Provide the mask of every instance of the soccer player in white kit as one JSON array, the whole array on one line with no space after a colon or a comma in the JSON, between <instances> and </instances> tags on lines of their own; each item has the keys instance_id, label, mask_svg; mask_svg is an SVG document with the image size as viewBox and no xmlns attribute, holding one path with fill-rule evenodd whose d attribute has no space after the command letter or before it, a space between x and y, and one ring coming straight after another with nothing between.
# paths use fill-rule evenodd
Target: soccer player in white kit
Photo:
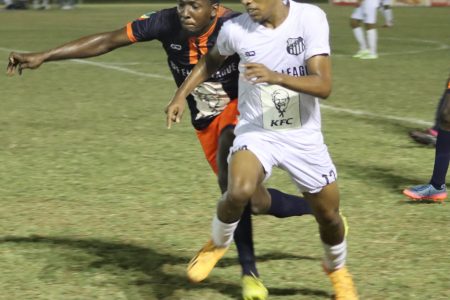
<instances>
[{"instance_id":1,"label":"soccer player in white kit","mask_svg":"<svg viewBox=\"0 0 450 300\"><path fill-rule=\"evenodd\" d=\"M377 16L377 9L380 3L379 0L357 0L357 6L352 13L350 23L353 33L359 45L359 51L352 57L363 59L378 59L377 48L377 43L378 35L376 26Z\"/></svg>"},{"instance_id":2,"label":"soccer player in white kit","mask_svg":"<svg viewBox=\"0 0 450 300\"><path fill-rule=\"evenodd\" d=\"M188 278L197 282L207 277L212 268L225 253L233 239L233 233L246 206L260 188L265 180L270 177L273 167L279 167L287 172L309 203L319 226L319 231L325 252L323 267L332 281L336 299L359 299L351 276L345 265L347 252L344 223L339 213L339 195L336 180L337 173L322 137L319 98L327 98L331 91L331 68L328 24L325 13L316 6L281 0L240 0L248 12L225 22L219 34L216 46L203 57L177 91L167 108L167 120L169 127L172 122L179 122L185 108L185 97L199 84L212 75L227 57L236 53L240 56L239 103L240 118L235 131L236 137L230 152L228 188L217 205L217 212L212 221L212 238L188 264Z\"/></svg>"}]
</instances>

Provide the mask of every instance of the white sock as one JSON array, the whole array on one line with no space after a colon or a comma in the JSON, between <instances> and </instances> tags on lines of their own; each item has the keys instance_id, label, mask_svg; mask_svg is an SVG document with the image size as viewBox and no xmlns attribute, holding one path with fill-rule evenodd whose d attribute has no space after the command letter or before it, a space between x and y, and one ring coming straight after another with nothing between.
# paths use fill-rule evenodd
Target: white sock
<instances>
[{"instance_id":1,"label":"white sock","mask_svg":"<svg viewBox=\"0 0 450 300\"><path fill-rule=\"evenodd\" d=\"M385 20L386 25L392 26L393 24L393 12L391 8L387 9L386 8L383 12L383 13Z\"/></svg>"},{"instance_id":2,"label":"white sock","mask_svg":"<svg viewBox=\"0 0 450 300\"><path fill-rule=\"evenodd\" d=\"M362 27L355 27L357 28L353 28L353 33L356 39L359 44L360 51L361 50L365 50L367 49L367 45Z\"/></svg>"},{"instance_id":3,"label":"white sock","mask_svg":"<svg viewBox=\"0 0 450 300\"><path fill-rule=\"evenodd\" d=\"M234 232L237 227L238 226L239 220L233 223L228 224L223 222L218 219L217 215L214 215L214 217L212 223L212 239L215 245L219 247L227 247L232 243L233 239Z\"/></svg>"},{"instance_id":4,"label":"white sock","mask_svg":"<svg viewBox=\"0 0 450 300\"><path fill-rule=\"evenodd\" d=\"M342 268L345 264L347 253L347 246L346 241L344 238L343 242L337 245L331 246L324 243L323 242L323 246L325 251L325 256L324 260L325 268L329 271L338 270L336 269Z\"/></svg>"},{"instance_id":5,"label":"white sock","mask_svg":"<svg viewBox=\"0 0 450 300\"><path fill-rule=\"evenodd\" d=\"M371 30L367 30L367 34L369 49L371 53L372 54L376 55L377 53L377 29L369 29Z\"/></svg>"}]
</instances>

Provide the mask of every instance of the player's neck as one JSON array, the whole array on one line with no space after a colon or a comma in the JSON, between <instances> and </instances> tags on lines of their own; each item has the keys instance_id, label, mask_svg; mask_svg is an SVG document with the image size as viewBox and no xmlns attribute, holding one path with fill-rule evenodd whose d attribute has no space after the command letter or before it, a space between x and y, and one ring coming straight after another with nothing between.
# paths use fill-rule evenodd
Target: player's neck
<instances>
[{"instance_id":1,"label":"player's neck","mask_svg":"<svg viewBox=\"0 0 450 300\"><path fill-rule=\"evenodd\" d=\"M215 26L217 18L212 18L209 23L200 30L195 32L190 32L185 30L185 33L190 37L195 37L193 38L200 37L206 33L210 30L211 30L211 28Z\"/></svg>"},{"instance_id":2,"label":"player's neck","mask_svg":"<svg viewBox=\"0 0 450 300\"><path fill-rule=\"evenodd\" d=\"M287 5L280 1L280 4L276 6L271 15L267 20L261 22L262 25L268 28L270 28L274 29L278 27L285 21L288 16L290 7L289 2Z\"/></svg>"}]
</instances>

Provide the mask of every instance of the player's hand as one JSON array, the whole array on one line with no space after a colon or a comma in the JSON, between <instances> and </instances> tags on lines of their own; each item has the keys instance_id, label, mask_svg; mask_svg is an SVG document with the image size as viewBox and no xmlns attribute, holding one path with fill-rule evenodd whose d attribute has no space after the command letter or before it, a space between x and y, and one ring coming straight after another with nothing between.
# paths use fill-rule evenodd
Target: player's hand
<instances>
[{"instance_id":1,"label":"player's hand","mask_svg":"<svg viewBox=\"0 0 450 300\"><path fill-rule=\"evenodd\" d=\"M169 103L165 109L165 112L167 116L166 120L167 124L167 128L170 129L173 122L178 123L180 122L184 112L186 104L186 100L185 99L181 99L174 97Z\"/></svg>"},{"instance_id":2,"label":"player's hand","mask_svg":"<svg viewBox=\"0 0 450 300\"><path fill-rule=\"evenodd\" d=\"M244 74L243 74L246 79L247 80L253 83L261 83L278 84L280 80L279 78L279 74L276 72L269 70L265 65L256 63L249 63L245 64L242 65L245 69Z\"/></svg>"},{"instance_id":3,"label":"player's hand","mask_svg":"<svg viewBox=\"0 0 450 300\"><path fill-rule=\"evenodd\" d=\"M21 76L23 69L35 69L39 67L44 61L43 55L38 53L24 53L10 52L7 68L7 75L13 76L17 71Z\"/></svg>"}]
</instances>

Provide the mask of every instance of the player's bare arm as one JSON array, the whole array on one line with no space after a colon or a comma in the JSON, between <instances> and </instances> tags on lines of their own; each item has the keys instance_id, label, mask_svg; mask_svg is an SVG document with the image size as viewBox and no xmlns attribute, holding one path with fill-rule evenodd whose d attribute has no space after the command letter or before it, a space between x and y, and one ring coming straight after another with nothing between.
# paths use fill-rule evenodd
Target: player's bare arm
<instances>
[{"instance_id":1,"label":"player's bare arm","mask_svg":"<svg viewBox=\"0 0 450 300\"><path fill-rule=\"evenodd\" d=\"M69 42L56 48L41 52L31 53L22 53L14 52L10 53L7 68L7 75L14 76L16 69L20 76L23 69L36 69L45 62L68 59L79 58L85 58L97 56L107 53L117 48L131 44L131 43L127 36L126 27L119 30L91 35Z\"/></svg>"},{"instance_id":2,"label":"player's bare arm","mask_svg":"<svg viewBox=\"0 0 450 300\"><path fill-rule=\"evenodd\" d=\"M177 90L174 96L165 109L167 126L170 129L173 122L178 123L180 122L184 112L186 104L186 97L200 84L205 81L215 72L216 72L225 60L226 56L221 56L217 48L218 47L213 47L207 54L202 57L192 70L181 86Z\"/></svg>"},{"instance_id":3,"label":"player's bare arm","mask_svg":"<svg viewBox=\"0 0 450 300\"><path fill-rule=\"evenodd\" d=\"M331 63L328 55L317 55L312 57L307 61L308 75L306 76L295 77L290 75L280 73L270 70L265 66L263 64L251 63L244 64L245 70L244 75L246 79L255 83L263 83L276 84L295 91L308 94L325 99L331 94Z\"/></svg>"}]
</instances>

